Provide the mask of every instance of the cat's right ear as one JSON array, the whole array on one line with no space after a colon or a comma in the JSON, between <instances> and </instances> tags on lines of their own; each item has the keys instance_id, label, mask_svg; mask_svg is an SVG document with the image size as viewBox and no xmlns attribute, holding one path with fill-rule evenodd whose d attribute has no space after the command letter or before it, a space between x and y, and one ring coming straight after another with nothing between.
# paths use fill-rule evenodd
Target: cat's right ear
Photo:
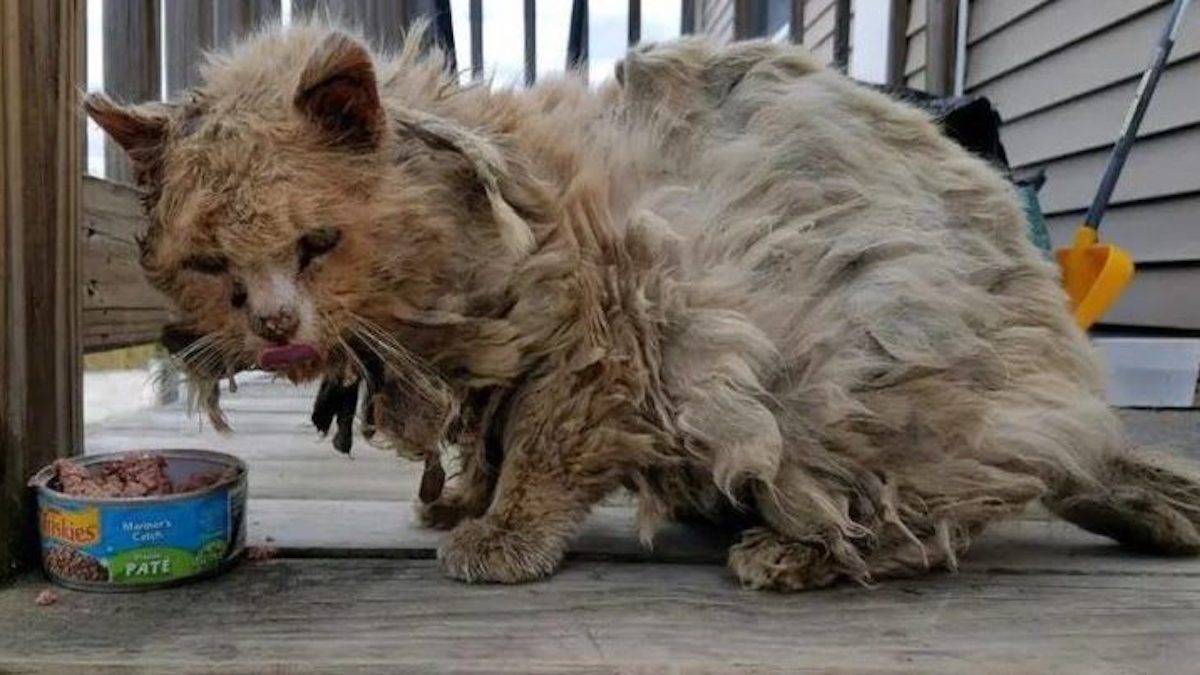
<instances>
[{"instance_id":1,"label":"cat's right ear","mask_svg":"<svg viewBox=\"0 0 1200 675\"><path fill-rule=\"evenodd\" d=\"M138 182L143 185L155 182L161 162L169 121L168 114L158 106L122 106L102 93L90 93L84 98L83 105L86 112L128 155L133 165Z\"/></svg>"},{"instance_id":2,"label":"cat's right ear","mask_svg":"<svg viewBox=\"0 0 1200 675\"><path fill-rule=\"evenodd\" d=\"M351 149L376 149L383 137L385 114L379 97L372 59L366 47L345 33L335 32L325 38L310 57L302 73L293 101L297 109L326 135L333 144Z\"/></svg>"}]
</instances>

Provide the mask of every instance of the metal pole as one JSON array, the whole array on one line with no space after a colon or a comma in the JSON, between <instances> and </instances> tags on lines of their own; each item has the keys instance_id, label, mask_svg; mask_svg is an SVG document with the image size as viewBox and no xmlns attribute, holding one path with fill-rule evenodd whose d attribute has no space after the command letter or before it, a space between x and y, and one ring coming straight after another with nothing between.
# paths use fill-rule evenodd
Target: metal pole
<instances>
[{"instance_id":1,"label":"metal pole","mask_svg":"<svg viewBox=\"0 0 1200 675\"><path fill-rule=\"evenodd\" d=\"M1154 58L1142 77L1134 100L1123 124L1121 135L1110 156L1101 184L1085 218L1085 225L1097 230L1119 178L1120 173L1133 143L1136 139L1137 131L1151 99L1152 94L1165 67L1182 23L1182 17L1190 0L1175 0L1170 18L1160 38Z\"/></svg>"},{"instance_id":2,"label":"metal pole","mask_svg":"<svg viewBox=\"0 0 1200 675\"><path fill-rule=\"evenodd\" d=\"M525 84L530 87L536 82L536 0L524 0L524 30Z\"/></svg>"},{"instance_id":3,"label":"metal pole","mask_svg":"<svg viewBox=\"0 0 1200 675\"><path fill-rule=\"evenodd\" d=\"M641 4L640 0L628 0L628 7L627 36L627 45L632 46L640 42L641 34Z\"/></svg>"},{"instance_id":4,"label":"metal pole","mask_svg":"<svg viewBox=\"0 0 1200 675\"><path fill-rule=\"evenodd\" d=\"M965 84L967 61L969 0L959 0L956 20L957 25L955 69L954 87L953 92L955 96L962 96L965 91Z\"/></svg>"},{"instance_id":5,"label":"metal pole","mask_svg":"<svg viewBox=\"0 0 1200 675\"><path fill-rule=\"evenodd\" d=\"M804 30L804 10L805 0L791 0L789 24L789 38L792 44L803 44Z\"/></svg>"},{"instance_id":6,"label":"metal pole","mask_svg":"<svg viewBox=\"0 0 1200 675\"><path fill-rule=\"evenodd\" d=\"M682 35L689 35L695 33L697 28L696 17L696 4L695 0L681 0L681 24L680 31Z\"/></svg>"},{"instance_id":7,"label":"metal pole","mask_svg":"<svg viewBox=\"0 0 1200 675\"><path fill-rule=\"evenodd\" d=\"M588 0L574 0L573 4L568 45L567 64L567 70L578 70L586 75L588 60Z\"/></svg>"},{"instance_id":8,"label":"metal pole","mask_svg":"<svg viewBox=\"0 0 1200 675\"><path fill-rule=\"evenodd\" d=\"M471 71L473 79L478 79L482 77L483 69L483 48L482 25L483 21L482 0L470 0L469 10L471 56Z\"/></svg>"}]
</instances>

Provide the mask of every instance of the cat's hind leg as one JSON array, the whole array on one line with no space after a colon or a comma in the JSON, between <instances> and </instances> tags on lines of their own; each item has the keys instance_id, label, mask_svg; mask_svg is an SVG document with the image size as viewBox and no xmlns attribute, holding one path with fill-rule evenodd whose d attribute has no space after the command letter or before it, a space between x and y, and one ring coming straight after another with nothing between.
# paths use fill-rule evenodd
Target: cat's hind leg
<instances>
[{"instance_id":1,"label":"cat's hind leg","mask_svg":"<svg viewBox=\"0 0 1200 675\"><path fill-rule=\"evenodd\" d=\"M1154 450L1134 447L1125 436L1119 420L1099 396L1072 381L1047 374L1024 383L997 397L989 416L988 440L984 443L1000 450L1008 467L1040 478L1049 488L1042 501L1052 512L1084 529L1113 539L1124 545L1150 553L1170 555L1200 555L1200 464Z\"/></svg>"},{"instance_id":2,"label":"cat's hind leg","mask_svg":"<svg viewBox=\"0 0 1200 675\"><path fill-rule=\"evenodd\" d=\"M843 581L866 583L889 578L917 576L936 569L954 570L975 535L991 522L1015 514L1046 492L1045 484L1037 478L985 465L967 458L947 458L931 463L897 463L887 469L871 470L841 458L837 469L818 470L786 462L772 483L756 490L756 505L763 525L746 530L730 551L728 564L733 574L748 588L794 591L824 587ZM809 460L820 457L809 452Z\"/></svg>"}]
</instances>

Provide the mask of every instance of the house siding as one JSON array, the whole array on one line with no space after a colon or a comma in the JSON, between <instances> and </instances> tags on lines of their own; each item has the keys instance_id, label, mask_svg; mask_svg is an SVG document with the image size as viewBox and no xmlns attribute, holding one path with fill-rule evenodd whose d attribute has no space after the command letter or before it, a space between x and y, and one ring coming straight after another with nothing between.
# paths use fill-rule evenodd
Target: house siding
<instances>
[{"instance_id":1,"label":"house siding","mask_svg":"<svg viewBox=\"0 0 1200 675\"><path fill-rule=\"evenodd\" d=\"M966 92L989 97L1005 121L1000 134L1016 172L1045 170L1047 179L1040 198L1056 246L1068 243L1090 203L1136 89L1171 9L1168 0L974 0L969 8ZM1103 320L1106 324L1158 328L1200 329L1200 304L1186 297L1200 288L1200 121L1200 20L1190 15L1184 25L1121 176L1101 229L1102 238L1129 250L1140 267L1132 285ZM917 0L910 18L909 35L920 35L925 3ZM908 61L918 73L923 49Z\"/></svg>"}]
</instances>

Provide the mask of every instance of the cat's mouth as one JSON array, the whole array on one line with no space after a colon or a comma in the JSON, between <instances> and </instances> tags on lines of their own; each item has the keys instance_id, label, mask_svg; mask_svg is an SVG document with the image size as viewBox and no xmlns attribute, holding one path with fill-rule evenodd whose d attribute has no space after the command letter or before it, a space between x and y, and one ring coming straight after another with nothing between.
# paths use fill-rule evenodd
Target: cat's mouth
<instances>
[{"instance_id":1,"label":"cat's mouth","mask_svg":"<svg viewBox=\"0 0 1200 675\"><path fill-rule=\"evenodd\" d=\"M290 343L282 345L275 345L264 348L258 353L258 365L261 369L276 372L287 371L316 363L322 358L320 352L315 346L305 343Z\"/></svg>"}]
</instances>

